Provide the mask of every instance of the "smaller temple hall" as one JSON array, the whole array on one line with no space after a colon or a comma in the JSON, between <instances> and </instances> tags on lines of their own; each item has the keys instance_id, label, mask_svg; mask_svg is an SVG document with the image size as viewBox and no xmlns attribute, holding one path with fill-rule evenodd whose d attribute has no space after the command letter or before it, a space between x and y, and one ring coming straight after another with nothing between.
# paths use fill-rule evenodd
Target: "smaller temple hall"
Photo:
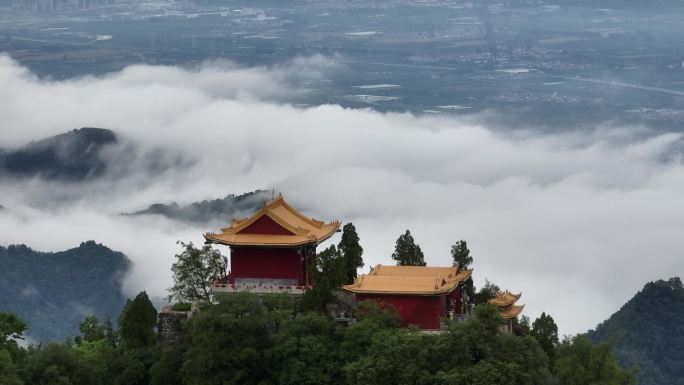
<instances>
[{"instance_id":1,"label":"smaller temple hall","mask_svg":"<svg viewBox=\"0 0 684 385\"><path fill-rule=\"evenodd\" d=\"M314 261L317 245L326 240L339 230L340 222L325 223L305 216L286 202L281 195L265 204L258 212L246 219L234 219L231 226L222 229L220 233L211 233L205 234L206 243L210 243L230 246L230 261L231 269L226 276L214 282L212 292L229 292L248 291L254 293L280 293L301 294L310 287L309 268Z\"/></svg>"},{"instance_id":2,"label":"smaller temple hall","mask_svg":"<svg viewBox=\"0 0 684 385\"><path fill-rule=\"evenodd\" d=\"M429 330L438 330L441 326L441 319L446 318L454 319L465 316L469 308L463 299L462 283L471 276L472 270L459 271L456 267L398 266L390 266L376 265L369 274L359 276L353 284L342 286L342 289L355 294L358 301L369 300L376 300L395 307L406 325L416 325L422 329Z\"/></svg>"},{"instance_id":3,"label":"smaller temple hall","mask_svg":"<svg viewBox=\"0 0 684 385\"><path fill-rule=\"evenodd\" d=\"M489 300L488 303L498 307L503 322L502 325L502 329L507 332L511 333L513 330L513 320L521 313L524 308L524 305L514 305L521 296L522 293L514 294L507 290L498 292L495 297Z\"/></svg>"}]
</instances>

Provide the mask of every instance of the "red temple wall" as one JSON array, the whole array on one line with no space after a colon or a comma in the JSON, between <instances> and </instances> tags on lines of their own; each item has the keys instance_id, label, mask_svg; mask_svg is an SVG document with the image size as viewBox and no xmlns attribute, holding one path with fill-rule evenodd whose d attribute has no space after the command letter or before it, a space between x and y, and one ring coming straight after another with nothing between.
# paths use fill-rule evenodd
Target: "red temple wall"
<instances>
[{"instance_id":1,"label":"red temple wall","mask_svg":"<svg viewBox=\"0 0 684 385\"><path fill-rule=\"evenodd\" d=\"M293 235L292 232L284 228L272 219L266 215L262 215L261 217L245 228L238 232L238 234L261 234L284 235Z\"/></svg>"},{"instance_id":2,"label":"red temple wall","mask_svg":"<svg viewBox=\"0 0 684 385\"><path fill-rule=\"evenodd\" d=\"M446 295L436 296L422 296L400 295L367 295L357 295L358 301L369 300L374 300L392 305L398 312L404 321L405 325L415 324L422 329L440 329L440 318L445 316L446 299Z\"/></svg>"},{"instance_id":3,"label":"red temple wall","mask_svg":"<svg viewBox=\"0 0 684 385\"><path fill-rule=\"evenodd\" d=\"M231 275L235 278L262 278L285 279L297 279L300 285L304 285L304 278L302 275L302 264L296 248L243 248L233 247L231 250Z\"/></svg>"}]
</instances>

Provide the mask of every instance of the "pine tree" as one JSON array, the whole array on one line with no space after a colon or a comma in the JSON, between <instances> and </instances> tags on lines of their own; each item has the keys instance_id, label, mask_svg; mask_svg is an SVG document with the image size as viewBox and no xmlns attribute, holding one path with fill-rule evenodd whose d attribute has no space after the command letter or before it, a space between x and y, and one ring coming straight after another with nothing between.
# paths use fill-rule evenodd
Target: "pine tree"
<instances>
[{"instance_id":1,"label":"pine tree","mask_svg":"<svg viewBox=\"0 0 684 385\"><path fill-rule=\"evenodd\" d=\"M334 295L333 291L339 288L346 278L345 261L339 250L333 244L326 249L317 254L315 263L311 268L309 272L311 278L314 283L314 288L306 292L302 299L302 304L305 309L320 311L324 310L327 303L333 300Z\"/></svg>"},{"instance_id":2,"label":"pine tree","mask_svg":"<svg viewBox=\"0 0 684 385\"><path fill-rule=\"evenodd\" d=\"M470 256L470 251L465 240L461 240L452 245L451 250L451 254L454 262L454 266L458 267L459 270L465 270L471 265L474 257Z\"/></svg>"},{"instance_id":3,"label":"pine tree","mask_svg":"<svg viewBox=\"0 0 684 385\"><path fill-rule=\"evenodd\" d=\"M126 349L150 346L156 343L156 338L155 329L157 322L157 312L146 293L142 291L126 307L122 315L121 334Z\"/></svg>"},{"instance_id":4,"label":"pine tree","mask_svg":"<svg viewBox=\"0 0 684 385\"><path fill-rule=\"evenodd\" d=\"M344 284L351 284L357 276L357 269L364 266L362 255L363 253L363 249L359 243L359 237L354 226L351 222L344 225L341 241L338 245L338 249L342 254L345 262L346 278Z\"/></svg>"},{"instance_id":5,"label":"pine tree","mask_svg":"<svg viewBox=\"0 0 684 385\"><path fill-rule=\"evenodd\" d=\"M532 327L530 333L536 340L549 357L549 358L552 367L554 365L556 349L559 343L558 332L558 328L553 318L543 312L532 324Z\"/></svg>"},{"instance_id":6,"label":"pine tree","mask_svg":"<svg viewBox=\"0 0 684 385\"><path fill-rule=\"evenodd\" d=\"M461 240L451 246L451 255L453 259L453 263L460 271L467 270L473 262L473 258L470 254L470 251L465 240ZM464 291L470 302L474 301L475 295L475 289L472 277L469 277L463 284Z\"/></svg>"},{"instance_id":7,"label":"pine tree","mask_svg":"<svg viewBox=\"0 0 684 385\"><path fill-rule=\"evenodd\" d=\"M395 251L392 255L392 259L397 260L397 265L404 266L425 266L424 256L420 246L416 244L409 230L405 230L407 231L396 240Z\"/></svg>"}]
</instances>

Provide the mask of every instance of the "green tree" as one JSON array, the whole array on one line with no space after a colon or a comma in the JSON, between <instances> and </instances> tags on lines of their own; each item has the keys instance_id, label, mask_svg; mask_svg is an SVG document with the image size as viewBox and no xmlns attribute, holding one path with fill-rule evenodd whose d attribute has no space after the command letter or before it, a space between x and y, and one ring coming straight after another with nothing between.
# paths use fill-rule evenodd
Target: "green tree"
<instances>
[{"instance_id":1,"label":"green tree","mask_svg":"<svg viewBox=\"0 0 684 385\"><path fill-rule=\"evenodd\" d=\"M111 320L108 316L103 323L102 326L104 333L104 337L108 344L113 347L117 346L120 338L118 330L114 330Z\"/></svg>"},{"instance_id":2,"label":"green tree","mask_svg":"<svg viewBox=\"0 0 684 385\"><path fill-rule=\"evenodd\" d=\"M115 385L149 385L151 380L150 370L154 363L159 361L159 355L156 347L146 347L132 350L125 350L120 356L116 366L118 370L115 377Z\"/></svg>"},{"instance_id":3,"label":"green tree","mask_svg":"<svg viewBox=\"0 0 684 385\"><path fill-rule=\"evenodd\" d=\"M281 324L287 320L294 317L296 315L297 307L299 300L286 293L279 293L266 296L262 298L263 303L267 310L267 317L271 320L275 333L279 332Z\"/></svg>"},{"instance_id":4,"label":"green tree","mask_svg":"<svg viewBox=\"0 0 684 385\"><path fill-rule=\"evenodd\" d=\"M183 358L186 346L183 342L179 342L166 347L162 350L159 359L150 367L150 380L149 385L183 385L182 374L179 369L183 364Z\"/></svg>"},{"instance_id":5,"label":"green tree","mask_svg":"<svg viewBox=\"0 0 684 385\"><path fill-rule=\"evenodd\" d=\"M454 266L458 267L459 270L465 270L469 268L473 261L473 257L470 255L470 251L465 240L460 240L451 246L451 254L453 261Z\"/></svg>"},{"instance_id":6,"label":"green tree","mask_svg":"<svg viewBox=\"0 0 684 385\"><path fill-rule=\"evenodd\" d=\"M21 385L23 382L20 377L21 368L20 367L20 360L23 356L23 350L18 346L17 340L23 340L23 334L27 329L27 324L21 319L13 313L0 312L0 385Z\"/></svg>"},{"instance_id":7,"label":"green tree","mask_svg":"<svg viewBox=\"0 0 684 385\"><path fill-rule=\"evenodd\" d=\"M593 344L587 336L579 335L565 340L558 346L554 369L558 385L582 385L589 384L616 385L635 384L635 379L633 374L622 369L612 353L612 346L608 343Z\"/></svg>"},{"instance_id":8,"label":"green tree","mask_svg":"<svg viewBox=\"0 0 684 385\"><path fill-rule=\"evenodd\" d=\"M44 345L29 348L29 352L26 365L24 369L27 384L38 385L59 385L63 384L74 385L83 385L96 383L93 374L81 359L79 352L71 347L64 344L49 343Z\"/></svg>"},{"instance_id":9,"label":"green tree","mask_svg":"<svg viewBox=\"0 0 684 385\"><path fill-rule=\"evenodd\" d=\"M333 291L338 289L341 284L346 280L346 268L344 258L338 249L332 245L316 255L315 261L310 270L310 276L315 286L310 290L305 293L302 299L302 304L305 309L317 311L321 311L325 310L325 305L333 300L334 296Z\"/></svg>"},{"instance_id":10,"label":"green tree","mask_svg":"<svg viewBox=\"0 0 684 385\"><path fill-rule=\"evenodd\" d=\"M460 240L451 246L451 254L453 261L453 265L461 271L467 270L473 262L473 258L470 254L470 251L465 240ZM469 302L473 302L475 297L475 287L471 276L463 284L463 288Z\"/></svg>"},{"instance_id":11,"label":"green tree","mask_svg":"<svg viewBox=\"0 0 684 385\"><path fill-rule=\"evenodd\" d=\"M531 330L531 322L529 316L523 315L518 318L513 318L514 328L514 333L520 336L529 335Z\"/></svg>"},{"instance_id":12,"label":"green tree","mask_svg":"<svg viewBox=\"0 0 684 385\"><path fill-rule=\"evenodd\" d=\"M0 385L20 385L24 384L18 374L17 368L13 361L11 354L6 350L0 348Z\"/></svg>"},{"instance_id":13,"label":"green tree","mask_svg":"<svg viewBox=\"0 0 684 385\"><path fill-rule=\"evenodd\" d=\"M345 284L351 284L357 276L357 272L358 268L363 267L364 263L362 258L363 250L359 242L359 237L354 226L351 222L344 225L341 240L338 245L338 249L343 256L345 261L346 277Z\"/></svg>"},{"instance_id":14,"label":"green tree","mask_svg":"<svg viewBox=\"0 0 684 385\"><path fill-rule=\"evenodd\" d=\"M556 349L559 343L558 332L558 328L553 318L544 312L532 323L532 327L530 333L537 341L543 350L545 351L549 358L552 367L553 366L555 358Z\"/></svg>"},{"instance_id":15,"label":"green tree","mask_svg":"<svg viewBox=\"0 0 684 385\"><path fill-rule=\"evenodd\" d=\"M425 266L424 256L420 246L416 244L409 230L405 230L407 231L396 240L395 251L392 255L392 259L396 260L397 265L406 266Z\"/></svg>"},{"instance_id":16,"label":"green tree","mask_svg":"<svg viewBox=\"0 0 684 385\"><path fill-rule=\"evenodd\" d=\"M497 307L483 303L475 308L475 317L463 322L451 322L447 333L435 341L432 360L435 362L437 371L435 383L468 385L473 384L540 384L551 383L547 357L532 337L517 337L499 331L501 320Z\"/></svg>"},{"instance_id":17,"label":"green tree","mask_svg":"<svg viewBox=\"0 0 684 385\"><path fill-rule=\"evenodd\" d=\"M309 313L295 319L284 320L283 326L276 336L273 348L268 351L270 362L269 367L272 371L272 377L277 384L288 385L303 385L308 384L313 385L338 384L341 373L341 367L338 355L338 347L341 336L339 327L335 322L320 314L314 313Z\"/></svg>"},{"instance_id":18,"label":"green tree","mask_svg":"<svg viewBox=\"0 0 684 385\"><path fill-rule=\"evenodd\" d=\"M16 346L16 340L20 340L23 339L23 334L28 328L27 324L21 319L13 313L0 312L0 347L11 345Z\"/></svg>"},{"instance_id":19,"label":"green tree","mask_svg":"<svg viewBox=\"0 0 684 385\"><path fill-rule=\"evenodd\" d=\"M200 301L209 302L211 299L211 285L213 281L221 277L226 273L227 265L227 260L220 252L209 245L205 245L200 248L196 248L191 241L190 243L178 242L183 247L183 251L175 256L176 262L172 265L172 269L174 285L169 289L169 301L175 300L181 302L195 302Z\"/></svg>"},{"instance_id":20,"label":"green tree","mask_svg":"<svg viewBox=\"0 0 684 385\"><path fill-rule=\"evenodd\" d=\"M366 300L358 303L356 311L356 317L358 321L372 322L383 326L383 328L397 328L402 325L403 321L397 310L393 306L374 300Z\"/></svg>"},{"instance_id":21,"label":"green tree","mask_svg":"<svg viewBox=\"0 0 684 385\"><path fill-rule=\"evenodd\" d=\"M500 290L499 286L490 282L489 280L485 279L485 284L475 295L474 300L475 304L485 304L491 299L495 297Z\"/></svg>"},{"instance_id":22,"label":"green tree","mask_svg":"<svg viewBox=\"0 0 684 385\"><path fill-rule=\"evenodd\" d=\"M79 330L81 334L81 341L92 342L97 341L105 338L105 330L103 325L101 325L98 319L95 315L88 315L79 325Z\"/></svg>"},{"instance_id":23,"label":"green tree","mask_svg":"<svg viewBox=\"0 0 684 385\"><path fill-rule=\"evenodd\" d=\"M439 337L422 334L414 330L400 329L385 329L377 332L371 338L371 343L366 354L361 355L355 360L349 363L343 368L349 385L389 385L412 384L427 384L434 383L431 362L433 357L431 346Z\"/></svg>"},{"instance_id":24,"label":"green tree","mask_svg":"<svg viewBox=\"0 0 684 385\"><path fill-rule=\"evenodd\" d=\"M126 307L122 316L121 330L121 334L124 344L127 349L132 349L154 345L156 342L156 335L155 330L157 322L157 312L144 290L138 294Z\"/></svg>"},{"instance_id":25,"label":"green tree","mask_svg":"<svg viewBox=\"0 0 684 385\"><path fill-rule=\"evenodd\" d=\"M188 385L247 385L265 383L268 376L267 363L264 352L272 346L272 323L267 314L267 310L259 297L248 293L237 293L221 298L221 304L210 306L198 313L191 321L189 326L188 345L182 368L183 382Z\"/></svg>"}]
</instances>

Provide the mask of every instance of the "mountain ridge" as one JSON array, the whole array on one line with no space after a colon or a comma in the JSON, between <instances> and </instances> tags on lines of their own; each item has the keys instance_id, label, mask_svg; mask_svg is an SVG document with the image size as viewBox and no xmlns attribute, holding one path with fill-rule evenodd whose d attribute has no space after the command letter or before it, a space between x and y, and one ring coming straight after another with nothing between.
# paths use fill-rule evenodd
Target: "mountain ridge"
<instances>
[{"instance_id":1,"label":"mountain ridge","mask_svg":"<svg viewBox=\"0 0 684 385\"><path fill-rule=\"evenodd\" d=\"M78 247L58 252L39 252L25 245L0 246L0 293L0 311L13 312L29 323L28 337L38 341L57 341L78 334L78 324L86 315L94 314L102 319L109 317L115 321L126 301L121 289L122 280L130 268L131 262L126 256L94 241L81 242Z\"/></svg>"},{"instance_id":2,"label":"mountain ridge","mask_svg":"<svg viewBox=\"0 0 684 385\"><path fill-rule=\"evenodd\" d=\"M122 215L130 216L153 215L160 215L170 219L193 223L222 223L231 218L233 218L251 215L259 209L270 199L271 191L263 190L256 190L254 191L245 193L238 195L230 194L223 198L194 202L187 205L180 205L174 202L168 204L156 203L150 205L145 209L129 213L122 213Z\"/></svg>"},{"instance_id":3,"label":"mountain ridge","mask_svg":"<svg viewBox=\"0 0 684 385\"><path fill-rule=\"evenodd\" d=\"M89 127L84 127L61 134L30 142L23 146L12 149L0 149L0 174L20 179L35 177L51 180L59 180L73 182L94 179L104 174L107 168L107 164L102 158L102 151L109 146L116 145L119 141L115 133L108 129Z\"/></svg>"},{"instance_id":4,"label":"mountain ridge","mask_svg":"<svg viewBox=\"0 0 684 385\"><path fill-rule=\"evenodd\" d=\"M680 277L674 277L667 280L660 280L649 282L616 312L594 329L586 333L594 342L611 341L614 345L614 352L621 364L626 368L639 367L638 380L639 385L684 385L684 379L684 308L684 289Z\"/></svg>"}]
</instances>

